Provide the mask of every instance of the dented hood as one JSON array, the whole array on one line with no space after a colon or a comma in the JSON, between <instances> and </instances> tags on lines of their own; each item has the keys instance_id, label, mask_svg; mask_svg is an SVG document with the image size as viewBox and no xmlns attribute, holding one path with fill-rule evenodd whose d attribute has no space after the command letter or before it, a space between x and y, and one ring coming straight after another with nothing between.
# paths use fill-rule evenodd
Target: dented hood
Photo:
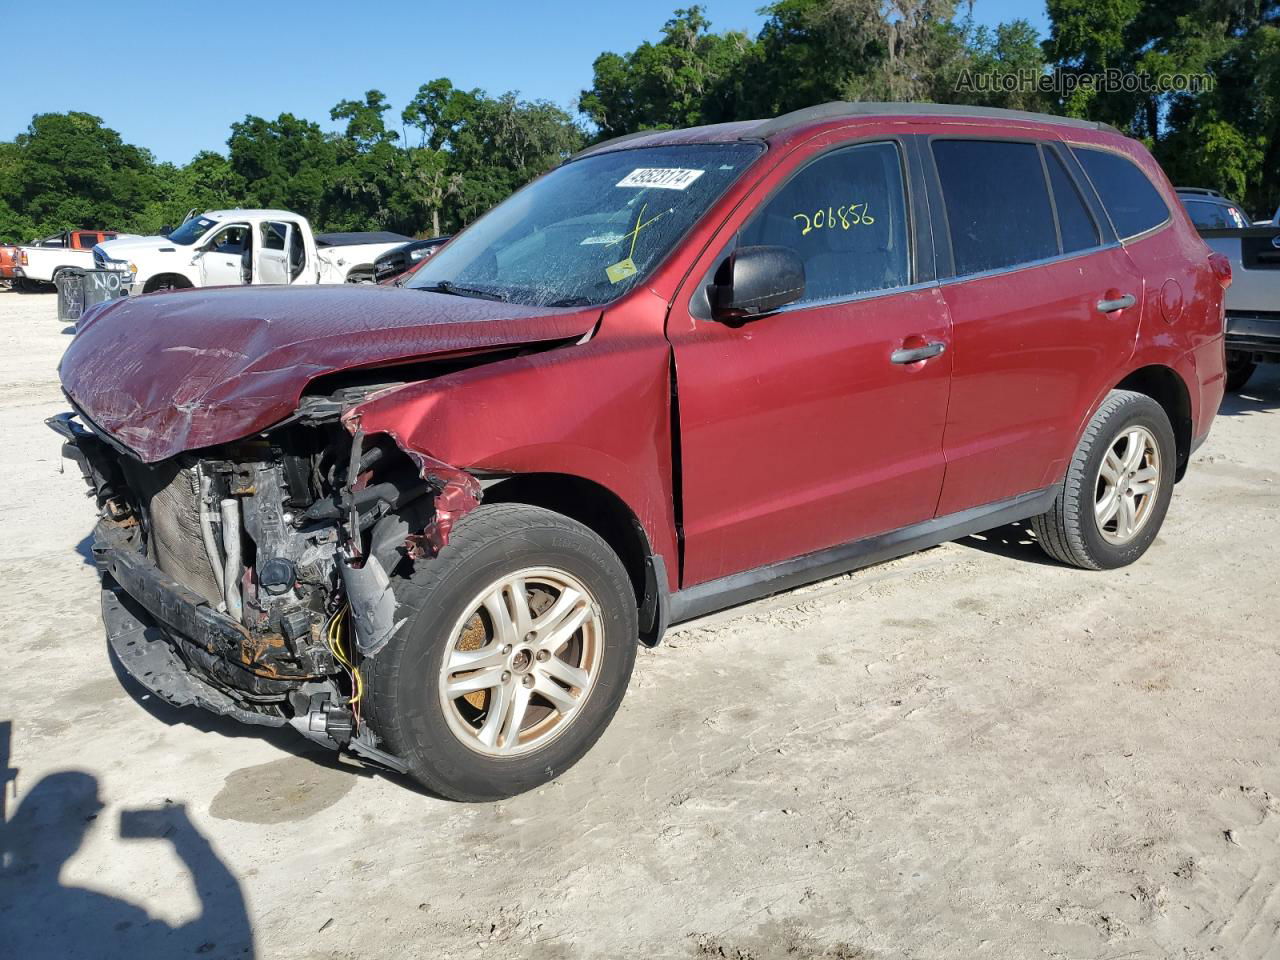
<instances>
[{"instance_id":1,"label":"dented hood","mask_svg":"<svg viewBox=\"0 0 1280 960\"><path fill-rule=\"evenodd\" d=\"M553 310L390 287L346 285L311 287L254 287L189 290L114 300L87 313L59 366L64 391L86 417L146 462L156 462L184 451L239 439L269 426L293 413L308 382L324 374L441 356L580 337L594 327L599 311Z\"/></svg>"}]
</instances>

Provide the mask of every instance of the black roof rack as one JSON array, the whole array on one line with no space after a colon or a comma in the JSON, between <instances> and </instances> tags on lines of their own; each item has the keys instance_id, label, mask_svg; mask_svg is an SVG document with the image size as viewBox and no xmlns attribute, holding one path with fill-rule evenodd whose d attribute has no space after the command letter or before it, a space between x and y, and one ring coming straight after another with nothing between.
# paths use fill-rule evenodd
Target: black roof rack
<instances>
[{"instance_id":1,"label":"black roof rack","mask_svg":"<svg viewBox=\"0 0 1280 960\"><path fill-rule=\"evenodd\" d=\"M570 161L574 160L593 152L607 148L611 148L627 141L663 131L650 128L622 135L590 145L568 157Z\"/></svg>"},{"instance_id":2,"label":"black roof rack","mask_svg":"<svg viewBox=\"0 0 1280 960\"><path fill-rule=\"evenodd\" d=\"M1118 129L1108 123L1025 111L986 107L913 102L855 102L835 101L796 110L771 119L707 125L705 130L741 125L745 128L740 140L763 140L791 129L824 120L884 115L928 116L1020 120L1047 123L1076 128L1121 133ZM649 129L626 134L593 144L572 155L569 159L574 160L589 154L614 148L630 140L669 131L659 129Z\"/></svg>"},{"instance_id":3,"label":"black roof rack","mask_svg":"<svg viewBox=\"0 0 1280 960\"><path fill-rule=\"evenodd\" d=\"M794 111L764 122L750 131L752 138L767 138L789 129L822 120L891 114L899 115L1013 119L1049 123L1078 128L1120 133L1118 129L1106 123L1025 111L986 107L914 102L851 102L840 101L826 103Z\"/></svg>"},{"instance_id":4,"label":"black roof rack","mask_svg":"<svg viewBox=\"0 0 1280 960\"><path fill-rule=\"evenodd\" d=\"M1224 195L1219 191L1211 188L1189 187L1175 187L1176 193L1182 193L1194 195L1200 195L1225 199Z\"/></svg>"}]
</instances>

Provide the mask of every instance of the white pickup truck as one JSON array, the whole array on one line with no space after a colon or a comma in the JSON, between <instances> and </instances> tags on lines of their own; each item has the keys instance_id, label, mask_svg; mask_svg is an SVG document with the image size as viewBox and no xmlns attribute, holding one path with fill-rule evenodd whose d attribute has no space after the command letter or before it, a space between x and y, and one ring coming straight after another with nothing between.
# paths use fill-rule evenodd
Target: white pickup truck
<instances>
[{"instance_id":1,"label":"white pickup truck","mask_svg":"<svg viewBox=\"0 0 1280 960\"><path fill-rule=\"evenodd\" d=\"M119 234L115 231L105 231L76 229L64 232L35 243L18 246L13 253L12 272L19 288L52 284L63 271L70 269L92 269L94 265L91 251L97 243L115 239Z\"/></svg>"},{"instance_id":2,"label":"white pickup truck","mask_svg":"<svg viewBox=\"0 0 1280 960\"><path fill-rule=\"evenodd\" d=\"M192 287L251 284L311 284L373 281L375 258L410 239L394 233L363 233L313 234L306 218L286 210L234 209L211 211L192 217L169 236L120 239L103 242L93 248L94 267L126 272L128 292L133 294Z\"/></svg>"}]
</instances>

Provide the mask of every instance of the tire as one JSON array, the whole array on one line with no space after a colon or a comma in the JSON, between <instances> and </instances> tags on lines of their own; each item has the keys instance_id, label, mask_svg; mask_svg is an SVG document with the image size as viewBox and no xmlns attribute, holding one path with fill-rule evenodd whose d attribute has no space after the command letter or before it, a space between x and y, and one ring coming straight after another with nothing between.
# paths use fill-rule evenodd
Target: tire
<instances>
[{"instance_id":1,"label":"tire","mask_svg":"<svg viewBox=\"0 0 1280 960\"><path fill-rule=\"evenodd\" d=\"M1176 465L1176 441L1165 410L1149 396L1129 391L1114 390L1109 394L1087 426L1060 485L1052 508L1029 522L1042 548L1052 557L1064 563L1091 570L1112 569L1131 564L1144 554L1157 535L1171 501ZM1147 453L1133 464L1128 461L1130 451L1138 451L1137 438ZM1120 490L1148 490L1127 498ZM1107 476L1119 473L1119 481L1114 483ZM1107 498L1113 488L1116 493L1114 500Z\"/></svg>"},{"instance_id":2,"label":"tire","mask_svg":"<svg viewBox=\"0 0 1280 960\"><path fill-rule=\"evenodd\" d=\"M470 803L508 798L551 780L576 763L600 737L622 701L634 663L638 638L636 593L619 558L599 536L574 520L544 509L521 504L496 504L478 507L454 526L449 544L435 558L415 564L411 572L391 577L402 625L385 648L361 664L366 686L366 721L391 752L405 761L412 777L431 792ZM545 656L533 640L542 616L556 613L556 599L572 600L580 586L591 604L576 603L563 625L581 615L586 620ZM486 595L508 613L516 608L515 588L495 586L519 572L535 619L522 625L519 616L501 617L516 644L504 645L504 628L481 602ZM500 670L501 682L451 698L444 687L451 681L461 686ZM591 678L581 686L553 684L549 671L562 672L576 654L578 676ZM488 661L473 673L445 668L467 652ZM494 705L526 703L510 731L515 705L505 725ZM556 710L541 690L555 690L556 699L569 701L577 688L577 704ZM489 746L482 739L492 715L502 729ZM573 587L556 594L544 584Z\"/></svg>"},{"instance_id":3,"label":"tire","mask_svg":"<svg viewBox=\"0 0 1280 960\"><path fill-rule=\"evenodd\" d=\"M1249 354L1228 350L1226 354L1226 379L1225 388L1227 392L1237 392L1243 389L1257 368L1257 363L1252 360Z\"/></svg>"}]
</instances>

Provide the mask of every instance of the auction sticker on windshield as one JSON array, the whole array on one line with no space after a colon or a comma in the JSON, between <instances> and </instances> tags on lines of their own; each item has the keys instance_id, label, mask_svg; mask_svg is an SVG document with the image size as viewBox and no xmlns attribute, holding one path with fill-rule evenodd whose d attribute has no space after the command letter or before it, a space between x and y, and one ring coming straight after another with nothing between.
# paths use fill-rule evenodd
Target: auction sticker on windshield
<instances>
[{"instance_id":1,"label":"auction sticker on windshield","mask_svg":"<svg viewBox=\"0 0 1280 960\"><path fill-rule=\"evenodd\" d=\"M615 185L618 187L653 188L684 190L706 171L699 169L673 168L636 168Z\"/></svg>"}]
</instances>

